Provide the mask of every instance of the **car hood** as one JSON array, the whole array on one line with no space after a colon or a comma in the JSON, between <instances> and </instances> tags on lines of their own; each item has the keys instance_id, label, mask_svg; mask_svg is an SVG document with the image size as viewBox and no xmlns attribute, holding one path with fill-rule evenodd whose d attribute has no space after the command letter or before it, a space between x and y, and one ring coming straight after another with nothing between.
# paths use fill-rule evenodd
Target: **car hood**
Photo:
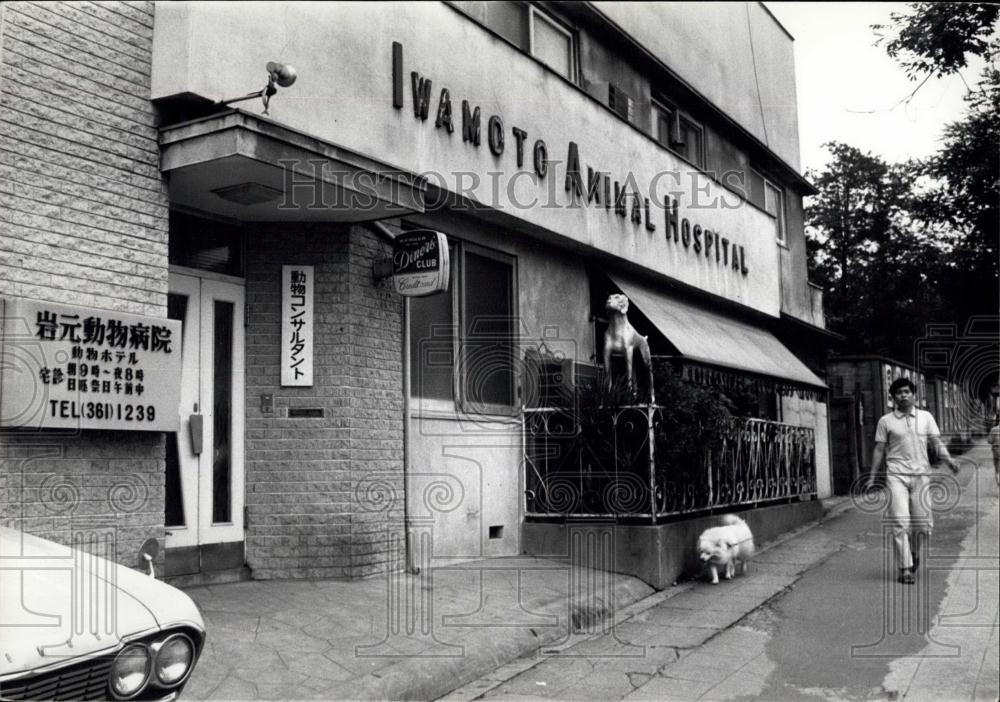
<instances>
[{"instance_id":1,"label":"car hood","mask_svg":"<svg viewBox=\"0 0 1000 702\"><path fill-rule=\"evenodd\" d=\"M0 676L59 663L69 657L74 658L114 648L124 640L173 625L187 624L203 632L203 622L194 603L182 592L149 576L86 552L101 551L105 545L114 546L114 541L89 532L80 544L84 550L73 548L7 528L0 527L0 664Z\"/></svg>"}]
</instances>

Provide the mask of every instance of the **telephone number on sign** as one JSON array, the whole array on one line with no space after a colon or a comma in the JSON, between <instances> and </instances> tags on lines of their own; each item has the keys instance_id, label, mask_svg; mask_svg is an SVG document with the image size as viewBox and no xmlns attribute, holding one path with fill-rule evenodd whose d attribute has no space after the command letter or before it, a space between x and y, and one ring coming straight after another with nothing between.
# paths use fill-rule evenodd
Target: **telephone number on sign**
<instances>
[{"instance_id":1,"label":"telephone number on sign","mask_svg":"<svg viewBox=\"0 0 1000 702\"><path fill-rule=\"evenodd\" d=\"M49 400L51 417L65 419L90 419L116 421L132 421L139 422L155 420L156 408L152 405L136 405L120 403L102 402L81 402L66 400Z\"/></svg>"}]
</instances>

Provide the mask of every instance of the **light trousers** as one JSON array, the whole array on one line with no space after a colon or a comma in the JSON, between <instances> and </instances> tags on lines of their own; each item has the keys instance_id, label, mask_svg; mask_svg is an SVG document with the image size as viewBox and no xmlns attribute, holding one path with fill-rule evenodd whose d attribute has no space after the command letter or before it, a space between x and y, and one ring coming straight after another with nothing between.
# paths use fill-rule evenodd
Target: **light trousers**
<instances>
[{"instance_id":1,"label":"light trousers","mask_svg":"<svg viewBox=\"0 0 1000 702\"><path fill-rule=\"evenodd\" d=\"M898 567L902 569L908 569L913 565L912 552L916 551L921 536L925 541L930 535L933 527L929 474L914 475L889 473L886 477L889 494L889 502L887 510L887 519L892 530L893 543Z\"/></svg>"}]
</instances>

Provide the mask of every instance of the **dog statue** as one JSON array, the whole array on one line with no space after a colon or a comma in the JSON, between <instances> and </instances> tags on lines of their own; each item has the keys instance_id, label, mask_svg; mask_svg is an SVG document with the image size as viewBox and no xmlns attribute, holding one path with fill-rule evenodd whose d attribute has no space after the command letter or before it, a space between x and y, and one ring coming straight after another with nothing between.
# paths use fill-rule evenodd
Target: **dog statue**
<instances>
[{"instance_id":1,"label":"dog statue","mask_svg":"<svg viewBox=\"0 0 1000 702\"><path fill-rule=\"evenodd\" d=\"M653 375L648 337L639 335L629 322L626 315L629 305L629 299L624 294L613 294L608 297L605 308L609 314L609 324L604 336L603 359L608 386L611 382L610 371L610 361L612 353L620 353L625 355L629 388L634 393L636 388L636 379L634 365L634 351L638 348L649 375L650 402L655 402L653 387Z\"/></svg>"}]
</instances>

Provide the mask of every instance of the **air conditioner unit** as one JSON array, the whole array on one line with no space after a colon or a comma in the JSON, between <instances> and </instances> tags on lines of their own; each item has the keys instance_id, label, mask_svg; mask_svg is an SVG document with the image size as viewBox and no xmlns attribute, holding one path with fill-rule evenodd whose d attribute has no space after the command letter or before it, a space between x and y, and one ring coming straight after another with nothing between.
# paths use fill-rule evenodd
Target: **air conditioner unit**
<instances>
[{"instance_id":1,"label":"air conditioner unit","mask_svg":"<svg viewBox=\"0 0 1000 702\"><path fill-rule=\"evenodd\" d=\"M574 385L574 362L570 359L557 359L547 354L540 354L537 349L529 349L524 356L524 372L521 380L522 401L526 407L568 407L572 405L575 392Z\"/></svg>"},{"instance_id":2,"label":"air conditioner unit","mask_svg":"<svg viewBox=\"0 0 1000 702\"><path fill-rule=\"evenodd\" d=\"M621 88L613 83L608 83L608 105L620 116L630 122L634 122L634 99Z\"/></svg>"}]
</instances>

